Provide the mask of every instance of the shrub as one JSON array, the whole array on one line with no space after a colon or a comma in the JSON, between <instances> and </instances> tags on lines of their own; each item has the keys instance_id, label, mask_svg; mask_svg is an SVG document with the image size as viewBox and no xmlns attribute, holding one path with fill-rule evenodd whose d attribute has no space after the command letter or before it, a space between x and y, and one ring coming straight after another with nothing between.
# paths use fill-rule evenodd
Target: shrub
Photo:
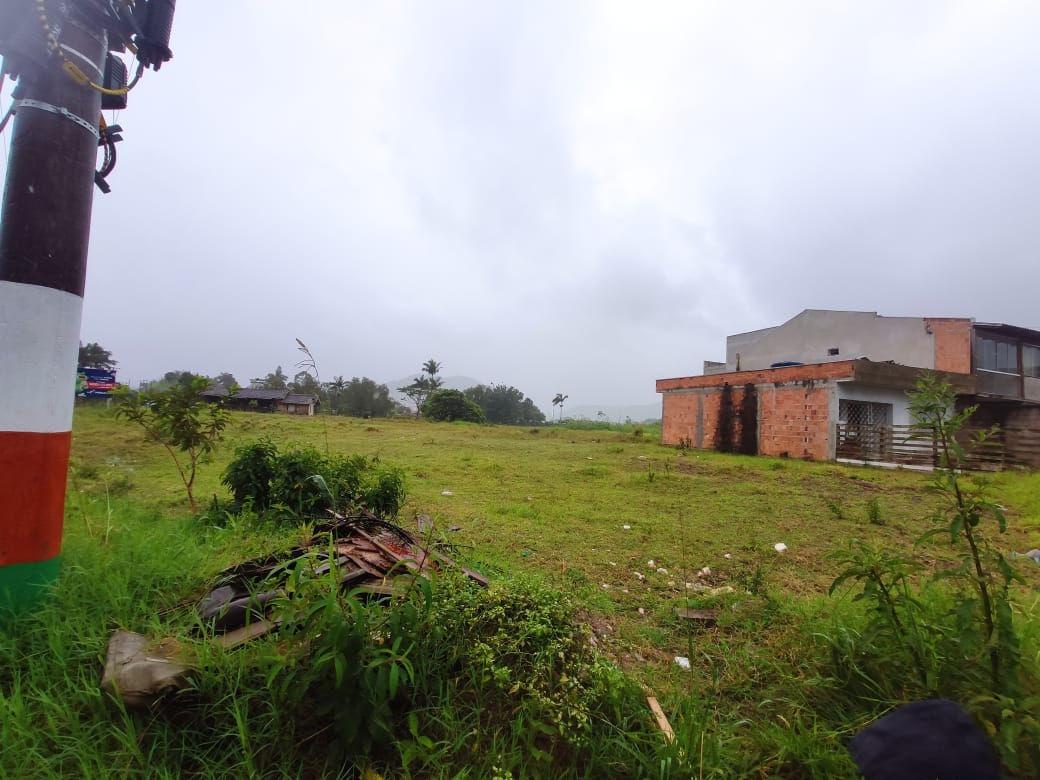
<instances>
[{"instance_id":1,"label":"shrub","mask_svg":"<svg viewBox=\"0 0 1040 780\"><path fill-rule=\"evenodd\" d=\"M344 512L366 509L388 517L396 516L405 499L406 491L403 473L397 468L382 464L377 459L360 456L324 455L312 447L294 448L281 454L271 440L261 440L239 448L223 474L223 481L231 490L239 510L248 505L258 513L298 518L324 515L328 509Z\"/></svg>"},{"instance_id":2,"label":"shrub","mask_svg":"<svg viewBox=\"0 0 1040 780\"><path fill-rule=\"evenodd\" d=\"M425 402L422 408L422 414L428 419L438 421L465 421L479 423L486 422L485 415L479 406L464 395L461 391L441 389L432 393Z\"/></svg>"},{"instance_id":3,"label":"shrub","mask_svg":"<svg viewBox=\"0 0 1040 780\"><path fill-rule=\"evenodd\" d=\"M646 762L630 774L648 777L660 738L649 722L640 689L614 667L600 659L589 645L587 631L575 621L575 605L564 595L523 579L482 588L450 572L429 581L419 579L408 593L379 606L343 592L332 577L307 577L308 566L299 566L287 591L296 594L278 605L284 632L294 633L300 640L269 645L270 711L284 713L302 733L324 733L323 748L338 760L384 754L393 746L407 776L444 775L447 768L465 769L474 776L491 776L495 768L476 764L493 761L502 772L525 771L535 776L571 776L564 767L579 767L589 776L617 775L618 764L607 765L600 747L619 733L640 746L625 759Z\"/></svg>"},{"instance_id":4,"label":"shrub","mask_svg":"<svg viewBox=\"0 0 1040 780\"><path fill-rule=\"evenodd\" d=\"M255 508L266 508L270 506L271 481L274 476L274 463L277 456L277 447L270 439L264 438L237 448L233 459L224 472L223 482L231 491L235 501L240 505L250 501Z\"/></svg>"}]
</instances>

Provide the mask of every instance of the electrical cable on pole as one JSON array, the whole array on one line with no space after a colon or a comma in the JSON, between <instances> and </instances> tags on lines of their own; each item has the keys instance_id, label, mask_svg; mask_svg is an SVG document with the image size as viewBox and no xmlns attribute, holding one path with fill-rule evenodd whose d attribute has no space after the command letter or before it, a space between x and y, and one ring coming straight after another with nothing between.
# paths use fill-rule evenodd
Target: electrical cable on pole
<instances>
[{"instance_id":1,"label":"electrical cable on pole","mask_svg":"<svg viewBox=\"0 0 1040 780\"><path fill-rule=\"evenodd\" d=\"M30 601L56 577L59 565L81 314L94 186L108 193L106 178L114 167L121 127L104 123L101 110L125 108L127 96L146 68L157 69L172 57L169 44L175 0L17 0L0 6L0 74L17 82L11 105L0 121L0 130L14 116L0 224L0 344L0 358L7 391L0 407L0 599L18 606ZM127 83L127 67L116 54L129 50L139 62L135 79ZM95 171L99 149L102 153L101 169Z\"/></svg>"}]
</instances>

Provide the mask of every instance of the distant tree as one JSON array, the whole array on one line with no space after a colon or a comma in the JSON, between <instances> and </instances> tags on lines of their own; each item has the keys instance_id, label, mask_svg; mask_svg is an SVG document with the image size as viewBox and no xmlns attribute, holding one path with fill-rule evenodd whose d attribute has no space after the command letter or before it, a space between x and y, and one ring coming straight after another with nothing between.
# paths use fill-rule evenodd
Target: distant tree
<instances>
[{"instance_id":1,"label":"distant tree","mask_svg":"<svg viewBox=\"0 0 1040 780\"><path fill-rule=\"evenodd\" d=\"M554 407L559 406L559 418L562 423L563 413L564 403L570 395L566 395L559 393L557 393L552 402Z\"/></svg>"},{"instance_id":2,"label":"distant tree","mask_svg":"<svg viewBox=\"0 0 1040 780\"><path fill-rule=\"evenodd\" d=\"M198 465L201 459L213 452L223 435L223 431L230 419L229 413L219 404L207 402L199 395L210 384L205 377L193 377L190 381L177 383L164 390L150 390L139 393L121 392L117 415L141 426L149 439L163 445L173 460L186 490L192 513L198 513L193 491Z\"/></svg>"},{"instance_id":3,"label":"distant tree","mask_svg":"<svg viewBox=\"0 0 1040 780\"><path fill-rule=\"evenodd\" d=\"M288 385L287 381L288 377L279 364L275 372L267 374L265 377L255 378L251 379L251 387L259 389L271 389L278 390L287 389Z\"/></svg>"},{"instance_id":4,"label":"distant tree","mask_svg":"<svg viewBox=\"0 0 1040 780\"><path fill-rule=\"evenodd\" d=\"M483 412L479 406L458 390L438 389L431 393L422 408L422 413L427 419L437 421L464 421L481 423L486 422Z\"/></svg>"},{"instance_id":5,"label":"distant tree","mask_svg":"<svg viewBox=\"0 0 1040 780\"><path fill-rule=\"evenodd\" d=\"M288 385L288 389L293 393L308 394L321 397L323 393L323 388L313 374L305 370L297 373Z\"/></svg>"},{"instance_id":6,"label":"distant tree","mask_svg":"<svg viewBox=\"0 0 1040 780\"><path fill-rule=\"evenodd\" d=\"M348 382L341 374L333 378L333 380L322 385L323 393L323 403L328 412L335 414L345 414L343 407L345 402L344 395Z\"/></svg>"},{"instance_id":7,"label":"distant tree","mask_svg":"<svg viewBox=\"0 0 1040 780\"><path fill-rule=\"evenodd\" d=\"M114 370L119 361L114 360L110 351L105 349L95 342L88 342L86 345L80 344L78 356L78 367L101 369L110 371Z\"/></svg>"},{"instance_id":8,"label":"distant tree","mask_svg":"<svg viewBox=\"0 0 1040 780\"><path fill-rule=\"evenodd\" d=\"M342 394L341 413L357 417L387 417L394 411L395 405L390 396L389 388L383 384L379 384L367 377L360 378L354 377L346 385Z\"/></svg>"},{"instance_id":9,"label":"distant tree","mask_svg":"<svg viewBox=\"0 0 1040 780\"><path fill-rule=\"evenodd\" d=\"M479 385L466 389L463 393L481 408L487 420L492 423L526 425L545 423L544 414L536 407L531 399L525 397L516 387L501 385Z\"/></svg>"},{"instance_id":10,"label":"distant tree","mask_svg":"<svg viewBox=\"0 0 1040 780\"><path fill-rule=\"evenodd\" d=\"M443 381L438 375L439 371L443 364L433 359L426 360L422 367L422 372L428 376L428 382L433 389L441 388Z\"/></svg>"},{"instance_id":11,"label":"distant tree","mask_svg":"<svg viewBox=\"0 0 1040 780\"><path fill-rule=\"evenodd\" d=\"M192 381L201 376L193 372L184 370L167 371L160 379L147 382L146 385L149 390L159 391L191 383Z\"/></svg>"},{"instance_id":12,"label":"distant tree","mask_svg":"<svg viewBox=\"0 0 1040 780\"><path fill-rule=\"evenodd\" d=\"M423 363L420 375L408 385L396 389L407 396L415 406L417 415L421 413L427 399L431 393L442 387L443 381L438 375L442 364L432 358Z\"/></svg>"},{"instance_id":13,"label":"distant tree","mask_svg":"<svg viewBox=\"0 0 1040 780\"><path fill-rule=\"evenodd\" d=\"M416 416L420 413L428 397L436 388L431 386L429 378L424 376L419 376L411 384L397 388L397 390L405 395L416 406Z\"/></svg>"},{"instance_id":14,"label":"distant tree","mask_svg":"<svg viewBox=\"0 0 1040 780\"><path fill-rule=\"evenodd\" d=\"M214 385L222 387L230 393L233 392L240 387L240 386L233 374L227 372L223 372L216 376L213 380Z\"/></svg>"}]
</instances>

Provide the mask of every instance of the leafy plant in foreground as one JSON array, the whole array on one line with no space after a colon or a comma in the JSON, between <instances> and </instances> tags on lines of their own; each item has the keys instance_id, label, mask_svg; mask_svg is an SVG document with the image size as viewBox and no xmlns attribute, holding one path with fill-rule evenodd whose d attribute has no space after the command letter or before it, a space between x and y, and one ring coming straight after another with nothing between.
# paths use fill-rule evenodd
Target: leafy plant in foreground
<instances>
[{"instance_id":1,"label":"leafy plant in foreground","mask_svg":"<svg viewBox=\"0 0 1040 780\"><path fill-rule=\"evenodd\" d=\"M195 377L161 391L147 391L139 393L122 392L116 415L142 426L149 439L163 445L174 462L186 491L192 513L198 513L193 491L199 461L215 450L230 419L229 413L219 404L207 402L200 394L209 384L204 377ZM183 464L178 452L187 459Z\"/></svg>"},{"instance_id":2,"label":"leafy plant in foreground","mask_svg":"<svg viewBox=\"0 0 1040 780\"><path fill-rule=\"evenodd\" d=\"M874 545L853 539L845 549L831 556L834 560L845 567L830 586L829 593L833 593L849 580L857 581L861 588L852 600L870 602L873 619L869 622L864 640L872 644L885 640L908 650L913 662L914 669L923 687L927 689L933 688L934 676L925 661L925 650L922 639L921 619L921 604L911 592L910 576L918 569L912 561L888 553Z\"/></svg>"},{"instance_id":3,"label":"leafy plant in foreground","mask_svg":"<svg viewBox=\"0 0 1040 780\"><path fill-rule=\"evenodd\" d=\"M1032 713L1039 702L1035 669L1022 666L1019 638L1014 625L1010 586L1019 577L989 537L1007 530L1003 511L990 497L986 479L961 473L967 456L965 446L983 444L993 431L982 431L969 437L965 427L976 407L955 410L956 397L950 386L933 375L925 375L910 396L910 410L914 420L914 436L934 442L938 457L933 486L943 499L931 518L932 528L922 535L917 544L938 537L947 537L957 563L939 570L921 589L911 585L917 567L906 558L855 540L835 558L845 566L830 588L832 593L851 579L861 587L855 598L871 605L865 630L860 634L848 625L839 625L831 643L835 663L847 679L866 686L865 699L898 701L919 693L958 698L979 716L999 746L1003 761L1014 771L1040 768L1040 722Z\"/></svg>"},{"instance_id":4,"label":"leafy plant in foreground","mask_svg":"<svg viewBox=\"0 0 1040 780\"><path fill-rule=\"evenodd\" d=\"M1006 519L1002 510L988 495L988 484L979 477L967 478L960 473L967 454L961 442L964 427L978 407L972 406L955 412L955 395L951 386L933 374L925 374L910 395L910 408L915 436L933 438L938 449L939 464L935 471L934 488L946 498L945 504L933 516L934 527L921 540L946 533L960 560L957 566L940 572L937 577L963 581L977 594L977 598L962 592L956 612L959 632L962 637L978 639L988 652L993 692L1013 689L1018 656L1018 642L1012 623L1009 587L1017 576L1002 554L992 547L982 521L989 517L1000 534L1006 532ZM975 445L982 444L992 434L991 430L977 432L972 438Z\"/></svg>"}]
</instances>

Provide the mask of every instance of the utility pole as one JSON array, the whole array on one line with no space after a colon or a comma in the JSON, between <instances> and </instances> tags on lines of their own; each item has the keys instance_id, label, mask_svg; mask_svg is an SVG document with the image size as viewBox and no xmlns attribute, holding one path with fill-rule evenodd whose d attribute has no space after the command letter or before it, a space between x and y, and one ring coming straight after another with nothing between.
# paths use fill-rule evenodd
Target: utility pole
<instances>
[{"instance_id":1,"label":"utility pole","mask_svg":"<svg viewBox=\"0 0 1040 780\"><path fill-rule=\"evenodd\" d=\"M18 606L31 600L42 586L55 580L59 566L81 318L98 145L114 143L101 122L102 96L126 94L125 65L120 73L110 60L110 32L116 49L137 48L142 68L157 63L145 58L169 59L168 40L173 1L107 4L88 0L22 0L29 11L7 10L10 35L0 42L5 74L16 78L14 125L0 219L0 363L5 392L0 404L0 599ZM164 7L166 43L149 37L147 23L152 5Z\"/></svg>"}]
</instances>

